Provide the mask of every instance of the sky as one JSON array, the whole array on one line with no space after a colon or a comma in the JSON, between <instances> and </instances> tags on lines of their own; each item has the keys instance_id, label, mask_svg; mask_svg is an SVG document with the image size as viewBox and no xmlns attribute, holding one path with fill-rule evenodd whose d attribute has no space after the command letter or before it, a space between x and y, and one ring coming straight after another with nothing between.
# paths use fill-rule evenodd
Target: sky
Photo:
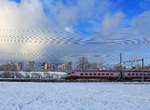
<instances>
[{"instance_id":1,"label":"sky","mask_svg":"<svg viewBox=\"0 0 150 110\"><path fill-rule=\"evenodd\" d=\"M11 60L16 61L28 61L32 60L37 61L43 61L61 63L77 60L79 57L84 56L88 58L92 62L112 62L110 63L118 62L119 56L119 52L123 54L124 58L143 58L149 59L150 53L150 0L0 0L0 61L3 62Z\"/></svg>"}]
</instances>

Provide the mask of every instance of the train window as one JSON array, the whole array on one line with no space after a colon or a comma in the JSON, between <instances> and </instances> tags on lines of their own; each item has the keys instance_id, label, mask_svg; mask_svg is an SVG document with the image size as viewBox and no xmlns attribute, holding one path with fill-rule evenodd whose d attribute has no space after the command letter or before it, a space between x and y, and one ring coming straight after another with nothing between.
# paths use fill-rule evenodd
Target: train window
<instances>
[{"instance_id":1,"label":"train window","mask_svg":"<svg viewBox=\"0 0 150 110\"><path fill-rule=\"evenodd\" d=\"M93 73L89 73L90 77L92 74Z\"/></svg>"},{"instance_id":2,"label":"train window","mask_svg":"<svg viewBox=\"0 0 150 110\"><path fill-rule=\"evenodd\" d=\"M134 73L131 74L134 76Z\"/></svg>"},{"instance_id":3,"label":"train window","mask_svg":"<svg viewBox=\"0 0 150 110\"><path fill-rule=\"evenodd\" d=\"M130 73L127 74L130 76Z\"/></svg>"},{"instance_id":4,"label":"train window","mask_svg":"<svg viewBox=\"0 0 150 110\"><path fill-rule=\"evenodd\" d=\"M109 73L106 73L106 75L109 75Z\"/></svg>"},{"instance_id":5,"label":"train window","mask_svg":"<svg viewBox=\"0 0 150 110\"><path fill-rule=\"evenodd\" d=\"M138 75L138 73L135 74Z\"/></svg>"},{"instance_id":6,"label":"train window","mask_svg":"<svg viewBox=\"0 0 150 110\"><path fill-rule=\"evenodd\" d=\"M93 74L96 75L96 73Z\"/></svg>"},{"instance_id":7,"label":"train window","mask_svg":"<svg viewBox=\"0 0 150 110\"><path fill-rule=\"evenodd\" d=\"M99 72L98 75L101 75Z\"/></svg>"},{"instance_id":8,"label":"train window","mask_svg":"<svg viewBox=\"0 0 150 110\"><path fill-rule=\"evenodd\" d=\"M142 73L139 74L142 75Z\"/></svg>"},{"instance_id":9,"label":"train window","mask_svg":"<svg viewBox=\"0 0 150 110\"><path fill-rule=\"evenodd\" d=\"M83 75L83 73L80 73L80 75Z\"/></svg>"},{"instance_id":10,"label":"train window","mask_svg":"<svg viewBox=\"0 0 150 110\"><path fill-rule=\"evenodd\" d=\"M88 75L88 73L85 73L85 75Z\"/></svg>"},{"instance_id":11,"label":"train window","mask_svg":"<svg viewBox=\"0 0 150 110\"><path fill-rule=\"evenodd\" d=\"M105 73L102 73L102 75L105 75Z\"/></svg>"},{"instance_id":12,"label":"train window","mask_svg":"<svg viewBox=\"0 0 150 110\"><path fill-rule=\"evenodd\" d=\"M113 73L110 73L110 75L113 75Z\"/></svg>"}]
</instances>

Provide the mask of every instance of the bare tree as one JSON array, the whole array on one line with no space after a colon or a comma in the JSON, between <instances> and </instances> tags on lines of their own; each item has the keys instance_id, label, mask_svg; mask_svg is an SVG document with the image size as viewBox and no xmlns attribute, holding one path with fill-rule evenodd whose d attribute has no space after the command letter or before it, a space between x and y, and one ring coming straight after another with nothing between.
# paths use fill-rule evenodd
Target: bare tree
<instances>
[{"instance_id":1,"label":"bare tree","mask_svg":"<svg viewBox=\"0 0 150 110\"><path fill-rule=\"evenodd\" d=\"M27 62L29 63L29 70L33 70L34 68L35 63L36 62L32 61Z\"/></svg>"},{"instance_id":2,"label":"bare tree","mask_svg":"<svg viewBox=\"0 0 150 110\"><path fill-rule=\"evenodd\" d=\"M32 73L32 76L30 77L35 78L41 78L41 75L37 73Z\"/></svg>"},{"instance_id":3,"label":"bare tree","mask_svg":"<svg viewBox=\"0 0 150 110\"><path fill-rule=\"evenodd\" d=\"M13 78L14 74L8 71L5 71L2 75L3 78Z\"/></svg>"}]
</instances>

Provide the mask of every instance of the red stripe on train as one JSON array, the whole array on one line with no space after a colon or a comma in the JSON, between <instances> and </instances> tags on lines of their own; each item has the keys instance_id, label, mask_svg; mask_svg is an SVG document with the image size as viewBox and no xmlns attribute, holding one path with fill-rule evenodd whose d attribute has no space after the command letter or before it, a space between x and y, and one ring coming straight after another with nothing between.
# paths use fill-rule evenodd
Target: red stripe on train
<instances>
[{"instance_id":1,"label":"red stripe on train","mask_svg":"<svg viewBox=\"0 0 150 110\"><path fill-rule=\"evenodd\" d=\"M124 77L129 77L140 78L144 77L145 78L150 78L150 76L126 76Z\"/></svg>"},{"instance_id":2,"label":"red stripe on train","mask_svg":"<svg viewBox=\"0 0 150 110\"><path fill-rule=\"evenodd\" d=\"M75 75L71 75L73 76L68 76L65 78L87 78L85 77L90 78L90 77L93 78L91 77L98 78L104 78L108 77L113 78L119 78L121 76L83 76Z\"/></svg>"}]
</instances>

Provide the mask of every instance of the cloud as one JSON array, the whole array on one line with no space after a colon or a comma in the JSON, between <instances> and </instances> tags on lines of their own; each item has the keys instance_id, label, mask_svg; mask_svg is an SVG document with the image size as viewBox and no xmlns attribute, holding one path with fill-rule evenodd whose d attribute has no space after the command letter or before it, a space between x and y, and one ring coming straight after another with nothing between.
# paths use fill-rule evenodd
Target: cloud
<instances>
[{"instance_id":1,"label":"cloud","mask_svg":"<svg viewBox=\"0 0 150 110\"><path fill-rule=\"evenodd\" d=\"M42 10L42 7L39 1L37 0L24 0L19 4L17 4L17 3L6 0L2 0L0 4L0 19L1 17L0 22L0 28L21 28L19 27L23 28L36 27L39 23L41 26L42 22L44 24L46 23L46 19L44 18L46 18Z\"/></svg>"},{"instance_id":2,"label":"cloud","mask_svg":"<svg viewBox=\"0 0 150 110\"><path fill-rule=\"evenodd\" d=\"M97 0L85 0L75 1L75 4L74 2L69 0L65 0L65 4L61 1L63 0L55 1L55 6L52 2L52 0L44 0L43 3L44 8L46 11L46 12L50 19L54 21L55 23L56 24L60 26L60 27L64 26L77 25L79 21L84 20L91 20L99 18L99 16L103 15L109 8L111 4L112 3L108 0L101 0L101 2L100 2Z\"/></svg>"},{"instance_id":3,"label":"cloud","mask_svg":"<svg viewBox=\"0 0 150 110\"><path fill-rule=\"evenodd\" d=\"M48 57L51 56L56 55L56 59L63 59L62 57L71 53L71 55L76 53L77 52L75 51L84 53L84 49L81 44L81 46L77 46L76 43L81 42L79 41L84 40L80 34L75 34L74 26L78 23L79 19L87 19L85 18L91 19L93 14L93 11L99 11L99 13L95 14L94 17L103 12L108 6L107 2L104 0L100 3L95 0L91 1L89 0L87 1L83 0L72 5L66 5L59 1L55 4L57 5L52 4L52 1L46 0L42 2L39 0L23 0L19 3L7 0L1 0L0 3L0 29L1 33L0 34L0 38L1 42L0 51L4 53L3 56L7 59L32 60L32 59L37 60L38 60L43 57L45 57L51 60L54 57ZM45 7L47 10L47 12L42 11ZM104 8L96 8L100 6ZM96 7L97 3L99 6ZM68 0L67 2L70 4ZM87 4L84 3L86 2Z\"/></svg>"},{"instance_id":4,"label":"cloud","mask_svg":"<svg viewBox=\"0 0 150 110\"><path fill-rule=\"evenodd\" d=\"M17 59L26 60L36 59L36 61L40 55L41 56L44 52L44 48L45 44L39 43L38 44L35 42L34 41L39 39L43 39L45 40L46 38L40 35L42 33L40 32L33 32L33 30L40 30L45 28L45 26L48 22L48 20L43 12L42 6L39 0L22 0L20 4L7 0L4 0L0 1L0 29L1 33L0 36L1 42L0 51L3 51L1 52L6 53L5 55L6 59L9 58L13 57L13 59ZM37 55L33 55L38 52L39 54L39 56ZM38 39L37 38L38 35Z\"/></svg>"},{"instance_id":5,"label":"cloud","mask_svg":"<svg viewBox=\"0 0 150 110\"><path fill-rule=\"evenodd\" d=\"M99 55L99 58L103 59L105 58L100 56L108 56L105 54L115 54L121 51L125 52L131 50L137 49L136 46L141 39L138 39L141 37L136 37L137 35L139 36L138 31L143 32L144 30L145 36L149 34L149 17L149 12L146 12L133 19L134 23L130 24L135 28L129 28L122 26L123 23L126 18L126 16L121 10L111 11L112 2L108 0L101 0L101 2L98 0L82 0L73 2L69 0L66 0L65 5L61 0L57 1L49 0L45 0L41 2L41 0L23 0L19 3L14 2L7 0L1 0L0 3L0 51L2 54L0 56L6 59L27 60L46 60L56 62L64 62L68 60L75 59L79 56L91 56ZM79 28L83 28L82 29L92 33L91 35L87 36L82 36L79 29L78 24L83 22L87 22L91 25L89 26L83 23L85 26ZM145 24L144 29L141 25ZM75 57L68 57L73 56Z\"/></svg>"},{"instance_id":6,"label":"cloud","mask_svg":"<svg viewBox=\"0 0 150 110\"><path fill-rule=\"evenodd\" d=\"M119 27L121 21L125 15L121 12L118 12L112 15L108 14L107 13L104 17L104 20L102 22L102 27L101 25L102 30L101 28L103 34L110 34L115 28Z\"/></svg>"},{"instance_id":7,"label":"cloud","mask_svg":"<svg viewBox=\"0 0 150 110\"><path fill-rule=\"evenodd\" d=\"M135 17L132 23L133 25L136 29L138 31L146 37L150 37L150 21L149 23L150 15L150 11L145 11L144 13L140 14L140 15Z\"/></svg>"}]
</instances>

